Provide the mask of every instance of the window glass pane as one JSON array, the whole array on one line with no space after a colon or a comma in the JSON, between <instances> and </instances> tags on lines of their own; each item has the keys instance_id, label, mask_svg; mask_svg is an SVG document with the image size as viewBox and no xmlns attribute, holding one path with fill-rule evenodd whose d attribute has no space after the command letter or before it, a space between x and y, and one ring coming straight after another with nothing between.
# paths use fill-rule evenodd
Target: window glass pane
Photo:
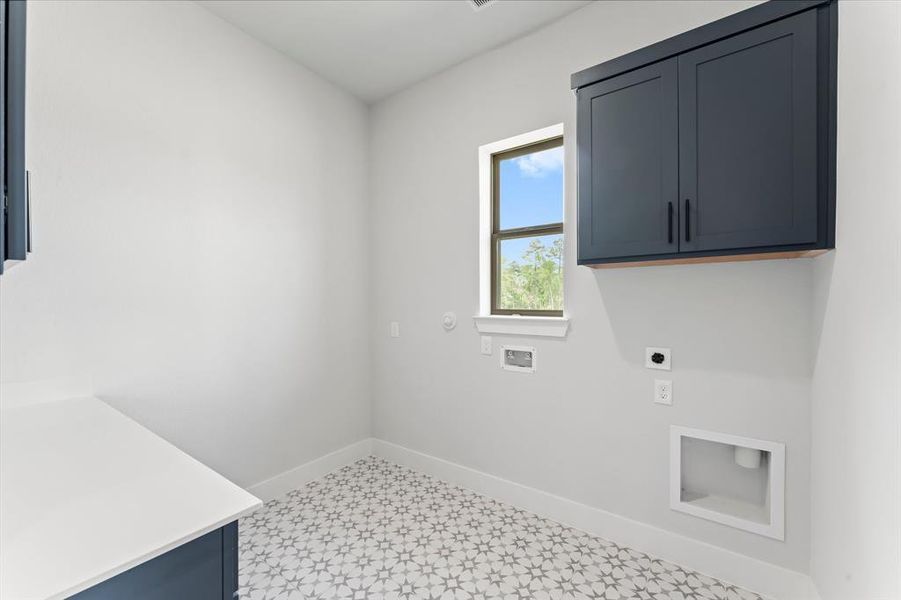
<instances>
[{"instance_id":1,"label":"window glass pane","mask_svg":"<svg viewBox=\"0 0 901 600\"><path fill-rule=\"evenodd\" d=\"M562 222L563 200L563 146L557 147L499 161L498 171L500 180L499 187L500 206L499 217L499 229L506 229Z\"/></svg>"},{"instance_id":2,"label":"window glass pane","mask_svg":"<svg viewBox=\"0 0 901 600\"><path fill-rule=\"evenodd\" d=\"M498 256L499 263L497 271L499 282L497 302L498 308L506 310L563 310L563 236L560 234L548 235L500 240Z\"/></svg>"}]
</instances>

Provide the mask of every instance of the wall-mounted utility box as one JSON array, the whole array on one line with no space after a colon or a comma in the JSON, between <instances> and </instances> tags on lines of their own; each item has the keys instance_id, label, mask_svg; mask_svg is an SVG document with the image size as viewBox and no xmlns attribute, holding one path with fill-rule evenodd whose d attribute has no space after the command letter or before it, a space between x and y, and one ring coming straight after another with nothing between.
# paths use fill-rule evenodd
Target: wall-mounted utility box
<instances>
[{"instance_id":1,"label":"wall-mounted utility box","mask_svg":"<svg viewBox=\"0 0 901 600\"><path fill-rule=\"evenodd\" d=\"M534 373L536 365L536 353L534 347L505 345L501 347L501 365L504 370L525 373Z\"/></svg>"},{"instance_id":2,"label":"wall-mounted utility box","mask_svg":"<svg viewBox=\"0 0 901 600\"><path fill-rule=\"evenodd\" d=\"M775 539L784 540L784 502L785 446L781 443L677 426L672 426L670 437L670 507L675 510Z\"/></svg>"}]
</instances>

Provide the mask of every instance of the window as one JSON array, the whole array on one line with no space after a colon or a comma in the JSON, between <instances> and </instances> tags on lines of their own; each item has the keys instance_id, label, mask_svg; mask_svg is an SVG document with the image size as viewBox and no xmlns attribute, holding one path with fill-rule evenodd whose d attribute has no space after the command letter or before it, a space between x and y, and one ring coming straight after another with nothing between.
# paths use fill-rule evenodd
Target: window
<instances>
[{"instance_id":1,"label":"window","mask_svg":"<svg viewBox=\"0 0 901 600\"><path fill-rule=\"evenodd\" d=\"M559 136L491 154L491 315L563 317L563 138Z\"/></svg>"}]
</instances>

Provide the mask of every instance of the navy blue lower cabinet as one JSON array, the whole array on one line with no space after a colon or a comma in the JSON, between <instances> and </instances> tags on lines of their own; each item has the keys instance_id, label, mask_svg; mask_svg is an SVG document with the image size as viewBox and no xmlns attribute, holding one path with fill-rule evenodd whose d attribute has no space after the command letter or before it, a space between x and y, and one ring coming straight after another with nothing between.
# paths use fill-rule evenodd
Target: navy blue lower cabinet
<instances>
[{"instance_id":1,"label":"navy blue lower cabinet","mask_svg":"<svg viewBox=\"0 0 901 600\"><path fill-rule=\"evenodd\" d=\"M834 247L837 3L833 0L768 2L573 75L577 98L578 200L578 263L596 267L737 260L815 255Z\"/></svg>"},{"instance_id":2,"label":"navy blue lower cabinet","mask_svg":"<svg viewBox=\"0 0 901 600\"><path fill-rule=\"evenodd\" d=\"M89 589L72 596L72 600L231 600L237 592L238 575L237 522L233 522L133 568Z\"/></svg>"}]
</instances>

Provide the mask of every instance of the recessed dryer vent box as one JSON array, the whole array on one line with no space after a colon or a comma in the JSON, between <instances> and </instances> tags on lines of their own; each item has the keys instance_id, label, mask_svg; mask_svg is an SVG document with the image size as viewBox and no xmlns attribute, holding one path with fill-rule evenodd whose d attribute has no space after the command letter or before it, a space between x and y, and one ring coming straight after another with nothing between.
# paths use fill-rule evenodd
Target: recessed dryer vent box
<instances>
[{"instance_id":1,"label":"recessed dryer vent box","mask_svg":"<svg viewBox=\"0 0 901 600\"><path fill-rule=\"evenodd\" d=\"M534 347L505 345L501 347L501 365L503 369L516 372L529 373L534 373L536 365L536 353Z\"/></svg>"},{"instance_id":2,"label":"recessed dryer vent box","mask_svg":"<svg viewBox=\"0 0 901 600\"><path fill-rule=\"evenodd\" d=\"M768 537L784 540L784 501L785 445L780 443L682 427L672 426L670 438L670 505L672 509Z\"/></svg>"}]
</instances>

